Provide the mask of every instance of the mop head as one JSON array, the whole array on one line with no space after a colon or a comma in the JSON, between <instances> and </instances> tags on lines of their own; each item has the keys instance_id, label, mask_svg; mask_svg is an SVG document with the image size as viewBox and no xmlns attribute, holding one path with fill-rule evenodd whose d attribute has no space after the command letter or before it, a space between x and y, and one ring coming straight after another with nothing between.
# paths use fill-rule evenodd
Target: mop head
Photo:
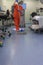
<instances>
[{"instance_id":1,"label":"mop head","mask_svg":"<svg viewBox=\"0 0 43 65\"><path fill-rule=\"evenodd\" d=\"M19 32L18 30L17 34L26 34L26 32L25 28L19 28ZM14 31L16 31L16 28L13 28Z\"/></svg>"}]
</instances>

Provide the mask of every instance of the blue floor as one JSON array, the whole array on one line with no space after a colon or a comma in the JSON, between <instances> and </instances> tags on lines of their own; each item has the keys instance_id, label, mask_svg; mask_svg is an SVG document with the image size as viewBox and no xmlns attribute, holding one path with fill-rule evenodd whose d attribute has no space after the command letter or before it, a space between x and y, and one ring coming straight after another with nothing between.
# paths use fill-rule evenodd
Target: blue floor
<instances>
[{"instance_id":1,"label":"blue floor","mask_svg":"<svg viewBox=\"0 0 43 65\"><path fill-rule=\"evenodd\" d=\"M10 38L8 37L5 39L4 44L2 48L0 48L0 65L43 65L43 34L36 34L30 31L28 31L26 35L20 35L16 34L13 30L12 34L13 33L11 37Z\"/></svg>"}]
</instances>

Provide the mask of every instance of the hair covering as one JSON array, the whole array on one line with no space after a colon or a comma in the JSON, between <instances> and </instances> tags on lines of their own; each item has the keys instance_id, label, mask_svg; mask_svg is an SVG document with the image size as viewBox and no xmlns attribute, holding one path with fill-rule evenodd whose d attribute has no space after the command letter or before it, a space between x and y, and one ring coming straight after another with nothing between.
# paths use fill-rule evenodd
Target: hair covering
<instances>
[{"instance_id":1,"label":"hair covering","mask_svg":"<svg viewBox=\"0 0 43 65\"><path fill-rule=\"evenodd\" d=\"M13 3L18 5L18 3L17 2Z\"/></svg>"}]
</instances>

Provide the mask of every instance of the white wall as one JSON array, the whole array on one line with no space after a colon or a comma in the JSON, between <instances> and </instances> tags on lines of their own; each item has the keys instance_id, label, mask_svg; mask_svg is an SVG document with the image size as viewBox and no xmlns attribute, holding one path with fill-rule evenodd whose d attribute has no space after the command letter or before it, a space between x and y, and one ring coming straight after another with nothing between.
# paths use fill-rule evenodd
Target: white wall
<instances>
[{"instance_id":1,"label":"white wall","mask_svg":"<svg viewBox=\"0 0 43 65\"><path fill-rule=\"evenodd\" d=\"M13 6L14 0L4 0L2 1L3 5L3 9L5 10L9 9L10 11L12 4Z\"/></svg>"},{"instance_id":2,"label":"white wall","mask_svg":"<svg viewBox=\"0 0 43 65\"><path fill-rule=\"evenodd\" d=\"M2 0L0 0L0 7L2 7Z\"/></svg>"}]
</instances>

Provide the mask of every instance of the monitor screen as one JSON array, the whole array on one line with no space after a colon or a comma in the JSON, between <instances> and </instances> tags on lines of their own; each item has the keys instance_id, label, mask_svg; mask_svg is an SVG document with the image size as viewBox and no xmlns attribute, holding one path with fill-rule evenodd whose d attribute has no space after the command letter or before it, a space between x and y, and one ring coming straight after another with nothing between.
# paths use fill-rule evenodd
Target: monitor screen
<instances>
[{"instance_id":1,"label":"monitor screen","mask_svg":"<svg viewBox=\"0 0 43 65\"><path fill-rule=\"evenodd\" d=\"M26 9L26 4L24 4L26 3L22 4L23 9Z\"/></svg>"}]
</instances>

